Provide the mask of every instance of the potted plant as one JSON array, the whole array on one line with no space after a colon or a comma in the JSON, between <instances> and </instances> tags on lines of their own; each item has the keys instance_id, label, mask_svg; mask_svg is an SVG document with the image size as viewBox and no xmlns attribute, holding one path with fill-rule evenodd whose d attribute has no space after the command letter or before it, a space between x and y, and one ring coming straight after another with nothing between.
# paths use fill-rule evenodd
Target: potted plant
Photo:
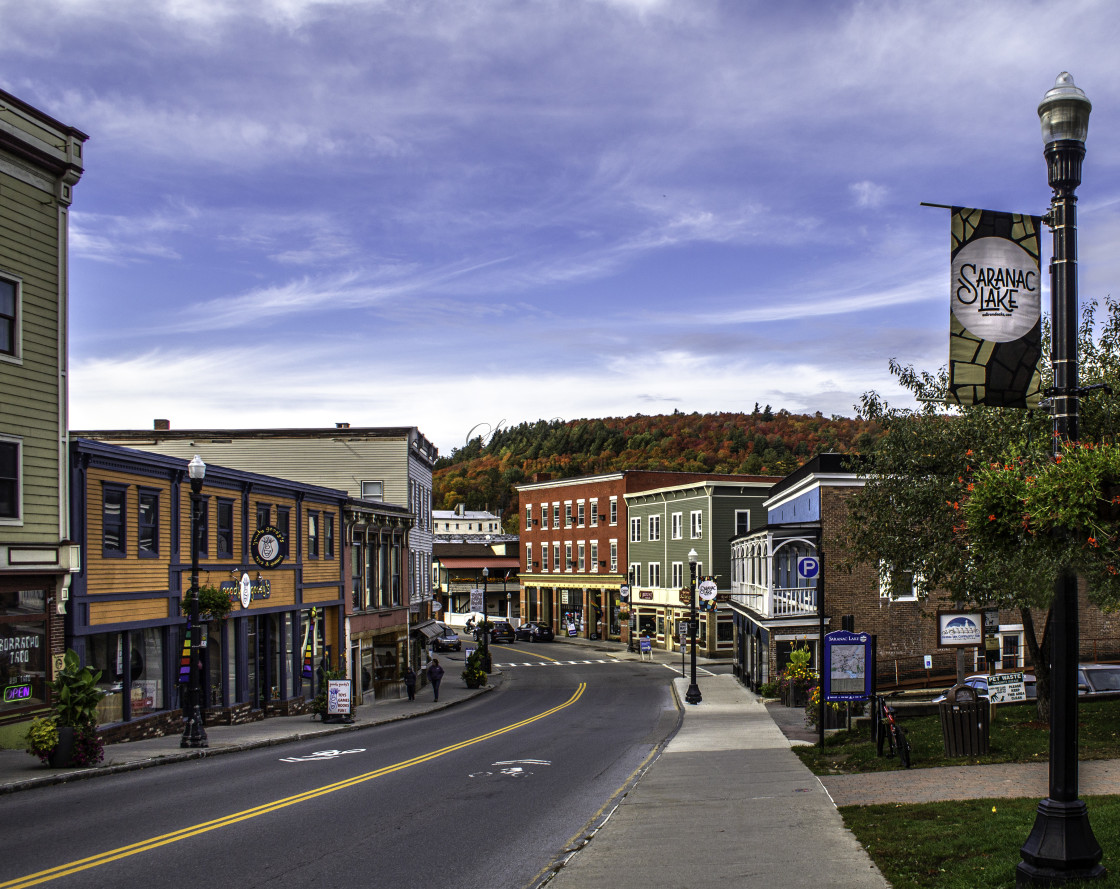
<instances>
[{"instance_id":1,"label":"potted plant","mask_svg":"<svg viewBox=\"0 0 1120 889\"><path fill-rule=\"evenodd\" d=\"M103 759L103 743L98 731L97 704L105 694L98 686L102 673L81 666L79 656L72 650L67 650L63 667L51 684L54 701L53 714L33 721L28 733L27 744L28 751L53 767L84 766L96 764Z\"/></svg>"},{"instance_id":2,"label":"potted plant","mask_svg":"<svg viewBox=\"0 0 1120 889\"><path fill-rule=\"evenodd\" d=\"M475 689L482 687L487 681L487 674L483 666L483 658L481 649L476 649L467 660L461 675L468 688Z\"/></svg>"},{"instance_id":3,"label":"potted plant","mask_svg":"<svg viewBox=\"0 0 1120 889\"><path fill-rule=\"evenodd\" d=\"M213 586L204 585L199 587L199 612L202 619L222 620L226 617L232 608L232 604L229 594ZM189 590L184 598L184 608L189 609L191 597Z\"/></svg>"}]
</instances>

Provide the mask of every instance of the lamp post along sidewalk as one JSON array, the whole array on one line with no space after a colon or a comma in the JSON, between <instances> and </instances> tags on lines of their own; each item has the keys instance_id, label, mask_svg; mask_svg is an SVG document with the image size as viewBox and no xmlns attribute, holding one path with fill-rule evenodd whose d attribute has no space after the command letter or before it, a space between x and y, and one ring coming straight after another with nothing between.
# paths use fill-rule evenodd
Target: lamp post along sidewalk
<instances>
[{"instance_id":1,"label":"lamp post along sidewalk","mask_svg":"<svg viewBox=\"0 0 1120 889\"><path fill-rule=\"evenodd\" d=\"M1052 611L1049 797L1039 802L1034 826L1021 851L1022 860L1017 867L1016 880L1018 887L1059 884L1103 877L1102 850L1093 833L1085 804L1078 799L1077 665L1079 658L1077 576L1067 565L1062 567L1055 585ZM1053 256L1051 262L1053 405L1054 452L1056 457L1064 443L1078 441L1079 386L1077 344L1078 315L1077 272L1076 189L1080 183L1091 103L1066 71L1061 73L1038 107L1052 198L1046 221L1053 231Z\"/></svg>"},{"instance_id":2,"label":"lamp post along sidewalk","mask_svg":"<svg viewBox=\"0 0 1120 889\"><path fill-rule=\"evenodd\" d=\"M202 721L200 699L200 679L201 667L199 660L201 635L199 610L199 537L201 522L201 491L207 466L196 453L188 465L191 491L191 513L190 536L191 560L189 629L190 635L190 663L187 704L184 710L186 720L180 744L181 748L208 748L208 741Z\"/></svg>"},{"instance_id":3,"label":"lamp post along sidewalk","mask_svg":"<svg viewBox=\"0 0 1120 889\"><path fill-rule=\"evenodd\" d=\"M698 554L693 547L688 554L690 569L690 617L689 621L690 655L690 684L685 697L686 702L690 704L697 704L702 701L702 696L697 684L696 671L696 639L698 624L698 620L696 604L696 578Z\"/></svg>"}]
</instances>

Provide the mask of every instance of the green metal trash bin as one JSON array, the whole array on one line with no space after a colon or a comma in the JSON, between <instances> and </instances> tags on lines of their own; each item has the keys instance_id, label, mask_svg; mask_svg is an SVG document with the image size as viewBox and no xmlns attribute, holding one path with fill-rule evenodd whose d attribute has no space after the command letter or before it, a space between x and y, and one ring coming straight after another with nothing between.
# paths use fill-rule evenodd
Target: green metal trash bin
<instances>
[{"instance_id":1,"label":"green metal trash bin","mask_svg":"<svg viewBox=\"0 0 1120 889\"><path fill-rule=\"evenodd\" d=\"M949 757L962 757L987 754L990 748L990 705L988 701L979 697L975 689L967 685L955 685L946 694L946 700L939 705L945 755Z\"/></svg>"}]
</instances>

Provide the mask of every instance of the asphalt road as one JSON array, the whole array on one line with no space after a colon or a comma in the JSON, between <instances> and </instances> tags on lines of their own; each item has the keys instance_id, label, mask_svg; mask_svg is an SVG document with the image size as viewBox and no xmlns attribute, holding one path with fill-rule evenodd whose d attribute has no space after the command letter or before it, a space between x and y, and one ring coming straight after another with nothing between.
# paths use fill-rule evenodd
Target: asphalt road
<instances>
[{"instance_id":1,"label":"asphalt road","mask_svg":"<svg viewBox=\"0 0 1120 889\"><path fill-rule=\"evenodd\" d=\"M495 646L494 659L541 665L506 667L503 688L458 707L339 736L336 745L298 743L20 793L0 800L3 825L0 889L46 884L68 887L172 887L221 886L308 889L315 886L474 887L493 889L530 887L612 807L618 793L678 724L669 686L672 673L661 665L624 662L565 666L545 660L557 652L548 645Z\"/></svg>"}]
</instances>

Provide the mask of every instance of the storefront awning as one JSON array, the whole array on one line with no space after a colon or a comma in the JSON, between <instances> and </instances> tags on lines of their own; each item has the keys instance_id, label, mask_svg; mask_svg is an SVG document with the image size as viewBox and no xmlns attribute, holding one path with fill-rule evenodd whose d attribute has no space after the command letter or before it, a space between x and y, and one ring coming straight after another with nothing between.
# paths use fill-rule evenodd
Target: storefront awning
<instances>
[{"instance_id":1,"label":"storefront awning","mask_svg":"<svg viewBox=\"0 0 1120 889\"><path fill-rule=\"evenodd\" d=\"M435 638L441 635L443 629L441 623L435 620L428 620L412 626L412 633L422 635L429 639Z\"/></svg>"},{"instance_id":2,"label":"storefront awning","mask_svg":"<svg viewBox=\"0 0 1120 889\"><path fill-rule=\"evenodd\" d=\"M515 557L493 557L489 558L469 557L457 557L446 556L437 558L439 562L448 568L473 569L489 568L494 569L519 569L520 565L519 560Z\"/></svg>"}]
</instances>

